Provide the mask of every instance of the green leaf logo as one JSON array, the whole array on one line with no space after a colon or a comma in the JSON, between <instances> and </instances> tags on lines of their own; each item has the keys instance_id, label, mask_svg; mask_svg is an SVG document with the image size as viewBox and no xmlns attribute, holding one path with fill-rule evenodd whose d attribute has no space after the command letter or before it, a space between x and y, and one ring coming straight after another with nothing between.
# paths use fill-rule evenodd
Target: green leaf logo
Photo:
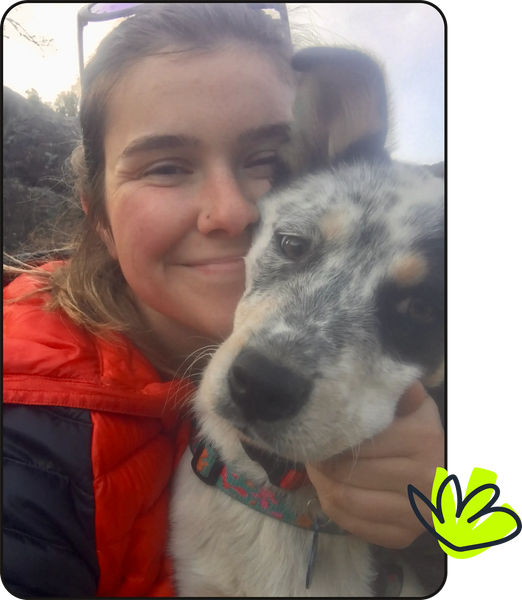
<instances>
[{"instance_id":1,"label":"green leaf logo","mask_svg":"<svg viewBox=\"0 0 522 600\"><path fill-rule=\"evenodd\" d=\"M433 485L431 502L414 485L408 485L408 492L410 503L417 517L426 529L437 538L442 549L450 556L461 559L478 555L490 547L504 543L516 537L522 531L522 523L517 513L507 504L497 507L493 506L499 497L500 491L496 483L497 476L495 472L477 468L473 469L463 500L460 483L456 475L449 475L445 469L438 467ZM417 505L417 499L421 499L433 514L433 526L430 525L422 515ZM455 485L457 499L454 498L451 482ZM480 523L479 518L490 515Z\"/></svg>"}]
</instances>

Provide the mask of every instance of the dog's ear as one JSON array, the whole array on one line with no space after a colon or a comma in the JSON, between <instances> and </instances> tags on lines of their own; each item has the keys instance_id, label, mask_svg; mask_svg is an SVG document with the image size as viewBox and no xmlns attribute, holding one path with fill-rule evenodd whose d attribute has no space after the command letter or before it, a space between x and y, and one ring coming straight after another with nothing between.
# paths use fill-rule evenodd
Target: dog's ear
<instances>
[{"instance_id":1,"label":"dog's ear","mask_svg":"<svg viewBox=\"0 0 522 600\"><path fill-rule=\"evenodd\" d=\"M357 50L328 47L315 47L299 51L292 59L292 67L301 74L294 109L294 129L291 141L281 148L281 157L293 175L314 170L340 160L350 160L360 157L368 157L386 154L384 149L388 128L388 104L384 76L378 64L366 54Z\"/></svg>"}]
</instances>

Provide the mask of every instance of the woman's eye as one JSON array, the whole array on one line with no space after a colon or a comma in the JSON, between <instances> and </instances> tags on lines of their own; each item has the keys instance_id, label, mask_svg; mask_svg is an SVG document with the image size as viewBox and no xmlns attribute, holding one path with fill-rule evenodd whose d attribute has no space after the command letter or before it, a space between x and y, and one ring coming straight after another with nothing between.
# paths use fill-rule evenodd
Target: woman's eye
<instances>
[{"instance_id":1,"label":"woman's eye","mask_svg":"<svg viewBox=\"0 0 522 600\"><path fill-rule=\"evenodd\" d=\"M279 159L275 154L252 159L245 164L245 168L247 169L250 176L261 179L272 179L280 163Z\"/></svg>"},{"instance_id":2,"label":"woman's eye","mask_svg":"<svg viewBox=\"0 0 522 600\"><path fill-rule=\"evenodd\" d=\"M144 170L141 177L174 177L181 176L186 174L190 174L190 170L171 163L164 163L162 164L154 165Z\"/></svg>"}]
</instances>

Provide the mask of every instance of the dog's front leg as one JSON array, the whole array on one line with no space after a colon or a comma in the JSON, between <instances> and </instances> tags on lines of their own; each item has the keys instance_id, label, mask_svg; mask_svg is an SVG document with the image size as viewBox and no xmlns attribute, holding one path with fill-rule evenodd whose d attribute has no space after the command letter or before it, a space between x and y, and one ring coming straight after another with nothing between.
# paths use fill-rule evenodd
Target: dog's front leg
<instances>
[{"instance_id":1,"label":"dog's front leg","mask_svg":"<svg viewBox=\"0 0 522 600\"><path fill-rule=\"evenodd\" d=\"M193 472L191 467L192 453L187 449L176 472L173 484L172 504L170 512L171 534L169 550L174 560L175 582L177 595L184 597L244 597L245 595L234 577L234 569L229 557L230 552L227 546L227 532L222 517L223 503L232 503L232 510L237 504L217 488L203 484Z\"/></svg>"}]
</instances>

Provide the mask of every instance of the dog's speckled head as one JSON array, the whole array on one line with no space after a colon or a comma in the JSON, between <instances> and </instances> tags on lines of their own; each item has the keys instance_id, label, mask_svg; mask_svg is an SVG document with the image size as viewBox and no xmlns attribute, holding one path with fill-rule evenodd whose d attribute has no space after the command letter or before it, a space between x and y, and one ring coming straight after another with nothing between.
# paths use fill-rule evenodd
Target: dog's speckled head
<instances>
[{"instance_id":1,"label":"dog's speckled head","mask_svg":"<svg viewBox=\"0 0 522 600\"><path fill-rule=\"evenodd\" d=\"M312 105L324 104L325 71L332 79L327 104L332 115L322 117L330 126L325 135L295 134L292 143L298 147L282 150L295 177L292 183L271 193L260 203L261 219L247 261L247 288L236 312L233 335L219 348L206 370L195 405L204 432L223 448L242 438L285 457L302 462L321 460L354 446L382 430L392 421L398 398L413 381L420 378L433 385L442 379L444 316L444 185L428 169L391 161L383 148L387 129L385 87L377 65L361 53L345 50L323 55L318 48L296 64L306 75L295 106L302 106L310 89L320 81L323 95L317 93ZM359 112L362 116L358 128L352 125ZM343 122L345 126L345 145L340 144ZM372 98L369 108L360 98ZM314 138L312 150L306 140Z\"/></svg>"}]
</instances>

